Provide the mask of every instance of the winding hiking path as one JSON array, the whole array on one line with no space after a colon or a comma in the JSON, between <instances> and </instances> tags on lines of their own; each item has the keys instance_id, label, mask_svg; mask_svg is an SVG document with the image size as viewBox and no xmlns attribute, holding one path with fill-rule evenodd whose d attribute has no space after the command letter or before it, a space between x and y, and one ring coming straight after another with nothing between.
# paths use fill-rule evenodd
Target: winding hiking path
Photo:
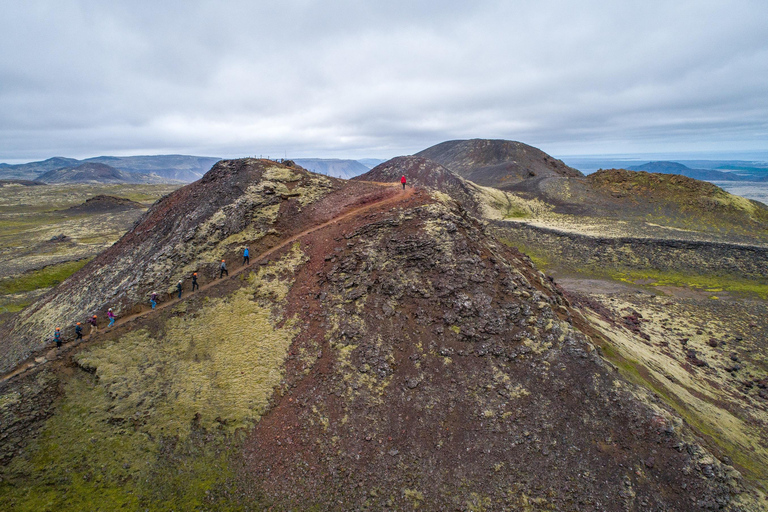
<instances>
[{"instance_id":1,"label":"winding hiking path","mask_svg":"<svg viewBox=\"0 0 768 512\"><path fill-rule=\"evenodd\" d=\"M310 234L342 221L347 218L359 215L367 211L384 206L401 202L413 196L417 189L410 187L403 192L390 197L352 208L334 218L305 230L288 238L277 245L255 256L252 263L243 266L233 271L225 278L213 280L199 287L198 291L190 293L181 298L176 297L158 304L154 309L149 309L123 317L115 321L114 325L108 329L103 327L97 331L93 331L79 342L73 341L68 342L60 348L47 346L39 350L13 369L0 377L0 383L6 382L32 368L38 367L48 362L59 358L76 347L98 340L104 334L114 329L131 323L138 319L163 310L187 299L197 294L234 278L249 269L254 267L282 249ZM381 185L392 186L401 186L387 183Z\"/></svg>"}]
</instances>

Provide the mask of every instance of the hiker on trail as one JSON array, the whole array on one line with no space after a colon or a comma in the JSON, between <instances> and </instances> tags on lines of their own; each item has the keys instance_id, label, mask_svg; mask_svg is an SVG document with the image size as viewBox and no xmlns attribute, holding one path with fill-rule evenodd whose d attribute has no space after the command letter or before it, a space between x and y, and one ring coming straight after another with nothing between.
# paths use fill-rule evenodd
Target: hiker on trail
<instances>
[{"instance_id":1,"label":"hiker on trail","mask_svg":"<svg viewBox=\"0 0 768 512\"><path fill-rule=\"evenodd\" d=\"M54 339L56 343L57 348L61 348L62 344L62 342L60 328L56 327L54 335Z\"/></svg>"},{"instance_id":2,"label":"hiker on trail","mask_svg":"<svg viewBox=\"0 0 768 512\"><path fill-rule=\"evenodd\" d=\"M83 338L82 331L82 327L80 322L77 322L75 329L76 339L77 340L82 340Z\"/></svg>"},{"instance_id":3,"label":"hiker on trail","mask_svg":"<svg viewBox=\"0 0 768 512\"><path fill-rule=\"evenodd\" d=\"M400 182L401 182L403 189L404 191L406 187L406 180L407 182L405 175L402 175Z\"/></svg>"},{"instance_id":4,"label":"hiker on trail","mask_svg":"<svg viewBox=\"0 0 768 512\"><path fill-rule=\"evenodd\" d=\"M192 276L192 291L194 291L197 289L199 289L199 286L197 278L197 274L195 271Z\"/></svg>"},{"instance_id":5,"label":"hiker on trail","mask_svg":"<svg viewBox=\"0 0 768 512\"><path fill-rule=\"evenodd\" d=\"M93 315L88 321L88 322L91 326L91 333L97 332L98 330L97 319L97 315Z\"/></svg>"},{"instance_id":6,"label":"hiker on trail","mask_svg":"<svg viewBox=\"0 0 768 512\"><path fill-rule=\"evenodd\" d=\"M182 296L182 280L179 280L176 286L176 287L178 294L178 298L181 298Z\"/></svg>"},{"instance_id":7,"label":"hiker on trail","mask_svg":"<svg viewBox=\"0 0 768 512\"><path fill-rule=\"evenodd\" d=\"M150 298L151 308L154 310L157 304L157 293L153 291Z\"/></svg>"},{"instance_id":8,"label":"hiker on trail","mask_svg":"<svg viewBox=\"0 0 768 512\"><path fill-rule=\"evenodd\" d=\"M227 271L225 260L223 260L221 261L220 270L220 279L222 278L225 273L228 277L228 269Z\"/></svg>"},{"instance_id":9,"label":"hiker on trail","mask_svg":"<svg viewBox=\"0 0 768 512\"><path fill-rule=\"evenodd\" d=\"M108 326L108 327L112 327L112 326L114 323L116 318L112 310L112 308L109 308L108 311L107 315L110 320Z\"/></svg>"},{"instance_id":10,"label":"hiker on trail","mask_svg":"<svg viewBox=\"0 0 768 512\"><path fill-rule=\"evenodd\" d=\"M250 264L249 252L249 248L247 247L245 247L243 254L243 265Z\"/></svg>"}]
</instances>

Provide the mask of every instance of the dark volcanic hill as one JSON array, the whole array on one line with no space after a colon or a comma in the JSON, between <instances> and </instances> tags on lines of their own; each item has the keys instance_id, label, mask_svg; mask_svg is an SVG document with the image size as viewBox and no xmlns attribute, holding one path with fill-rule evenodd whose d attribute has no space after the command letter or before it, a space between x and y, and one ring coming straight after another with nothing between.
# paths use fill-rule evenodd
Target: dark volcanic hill
<instances>
[{"instance_id":1,"label":"dark volcanic hill","mask_svg":"<svg viewBox=\"0 0 768 512\"><path fill-rule=\"evenodd\" d=\"M71 207L65 210L68 213L92 213L113 212L146 208L140 203L124 198L106 195L98 195L86 200L83 204Z\"/></svg>"},{"instance_id":2,"label":"dark volcanic hill","mask_svg":"<svg viewBox=\"0 0 768 512\"><path fill-rule=\"evenodd\" d=\"M0 509L64 509L409 510L759 510L738 470L717 460L673 410L628 381L602 360L589 324L525 255L495 240L467 210L423 189L332 179L260 159L219 162L204 178L161 199L122 239L33 306L23 311L16 324L0 334L4 366L17 360L60 324L69 342L72 322L113 306L120 319L116 326L79 344L41 352L25 371L0 383ZM444 173L428 162L408 158L414 183ZM152 290L162 292L158 308L150 311L145 301ZM187 278L197 270L203 288L190 294ZM239 266L242 247L251 247L251 266ZM164 294L185 278L182 299ZM229 277L217 278L220 259L230 262Z\"/></svg>"},{"instance_id":3,"label":"dark volcanic hill","mask_svg":"<svg viewBox=\"0 0 768 512\"><path fill-rule=\"evenodd\" d=\"M481 185L502 189L520 181L535 177L565 176L569 177L582 176L581 172L568 166L538 149L520 142L500 140L473 139L449 141L435 145L416 154L418 156L432 160L444 166L468 180Z\"/></svg>"},{"instance_id":4,"label":"dark volcanic hill","mask_svg":"<svg viewBox=\"0 0 768 512\"><path fill-rule=\"evenodd\" d=\"M119 170L105 164L99 163L88 162L74 167L69 167L52 170L40 175L37 179L40 181L51 184L72 183L163 183L169 181L153 175L134 173Z\"/></svg>"},{"instance_id":5,"label":"dark volcanic hill","mask_svg":"<svg viewBox=\"0 0 768 512\"><path fill-rule=\"evenodd\" d=\"M387 182L399 184L401 177L405 174L408 186L423 187L445 193L461 203L465 207L477 213L479 206L475 197L475 186L441 165L428 159L415 156L401 156L380 164L369 171L352 179L377 182Z\"/></svg>"}]
</instances>

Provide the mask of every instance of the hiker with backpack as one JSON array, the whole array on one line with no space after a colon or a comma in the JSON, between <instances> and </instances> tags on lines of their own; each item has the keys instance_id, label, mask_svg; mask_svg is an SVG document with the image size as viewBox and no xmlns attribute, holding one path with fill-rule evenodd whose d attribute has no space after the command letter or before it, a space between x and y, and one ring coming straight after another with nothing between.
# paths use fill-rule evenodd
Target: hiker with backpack
<instances>
[{"instance_id":1,"label":"hiker with backpack","mask_svg":"<svg viewBox=\"0 0 768 512\"><path fill-rule=\"evenodd\" d=\"M93 315L88 321L88 322L91 326L91 331L90 329L91 334L97 332L98 330L97 319L97 315Z\"/></svg>"},{"instance_id":2,"label":"hiker with backpack","mask_svg":"<svg viewBox=\"0 0 768 512\"><path fill-rule=\"evenodd\" d=\"M243 264L244 266L250 264L249 252L249 248L247 247L245 247L243 254Z\"/></svg>"},{"instance_id":3,"label":"hiker with backpack","mask_svg":"<svg viewBox=\"0 0 768 512\"><path fill-rule=\"evenodd\" d=\"M153 291L150 298L151 308L154 310L157 304L157 293Z\"/></svg>"},{"instance_id":4,"label":"hiker with backpack","mask_svg":"<svg viewBox=\"0 0 768 512\"><path fill-rule=\"evenodd\" d=\"M108 311L107 315L110 321L109 320L108 328L113 326L114 323L116 318L112 310L112 308L109 308Z\"/></svg>"},{"instance_id":5,"label":"hiker with backpack","mask_svg":"<svg viewBox=\"0 0 768 512\"><path fill-rule=\"evenodd\" d=\"M179 300L182 296L182 280L179 280L176 286L176 287L178 294L178 295Z\"/></svg>"},{"instance_id":6,"label":"hiker with backpack","mask_svg":"<svg viewBox=\"0 0 768 512\"><path fill-rule=\"evenodd\" d=\"M401 180L400 179L403 189L404 191L406 187L406 180L407 182L405 175L402 175Z\"/></svg>"},{"instance_id":7,"label":"hiker with backpack","mask_svg":"<svg viewBox=\"0 0 768 512\"><path fill-rule=\"evenodd\" d=\"M195 271L192 276L192 289L193 293L196 289L199 289L199 286L197 278L197 274Z\"/></svg>"},{"instance_id":8,"label":"hiker with backpack","mask_svg":"<svg viewBox=\"0 0 768 512\"><path fill-rule=\"evenodd\" d=\"M82 340L83 338L82 331L82 327L80 322L77 322L75 329L76 339L77 340Z\"/></svg>"},{"instance_id":9,"label":"hiker with backpack","mask_svg":"<svg viewBox=\"0 0 768 512\"><path fill-rule=\"evenodd\" d=\"M62 344L61 334L60 329L58 326L55 330L54 336L54 340L56 343L57 348L61 348Z\"/></svg>"},{"instance_id":10,"label":"hiker with backpack","mask_svg":"<svg viewBox=\"0 0 768 512\"><path fill-rule=\"evenodd\" d=\"M225 261L224 259L221 260L220 271L220 279L222 278L225 273L228 277L228 272Z\"/></svg>"}]
</instances>

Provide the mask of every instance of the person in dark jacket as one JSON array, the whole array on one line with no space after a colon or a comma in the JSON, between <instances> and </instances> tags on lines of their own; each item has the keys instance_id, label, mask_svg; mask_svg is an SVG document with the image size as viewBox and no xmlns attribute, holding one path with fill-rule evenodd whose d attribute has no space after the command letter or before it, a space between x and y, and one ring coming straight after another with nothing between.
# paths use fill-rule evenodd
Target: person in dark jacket
<instances>
[{"instance_id":1,"label":"person in dark jacket","mask_svg":"<svg viewBox=\"0 0 768 512\"><path fill-rule=\"evenodd\" d=\"M57 348L59 348L62 346L62 342L60 328L56 327L54 335L54 339L56 343Z\"/></svg>"},{"instance_id":2,"label":"person in dark jacket","mask_svg":"<svg viewBox=\"0 0 768 512\"><path fill-rule=\"evenodd\" d=\"M82 340L83 338L82 331L82 327L80 322L77 322L75 329L76 339L77 340Z\"/></svg>"},{"instance_id":3,"label":"person in dark jacket","mask_svg":"<svg viewBox=\"0 0 768 512\"><path fill-rule=\"evenodd\" d=\"M199 289L199 286L197 278L197 274L195 271L192 276L192 291L194 291L197 289Z\"/></svg>"},{"instance_id":4,"label":"person in dark jacket","mask_svg":"<svg viewBox=\"0 0 768 512\"><path fill-rule=\"evenodd\" d=\"M250 263L249 253L249 249L247 246L244 250L243 255L243 265L251 264Z\"/></svg>"},{"instance_id":5,"label":"person in dark jacket","mask_svg":"<svg viewBox=\"0 0 768 512\"><path fill-rule=\"evenodd\" d=\"M179 280L176 286L176 287L178 294L178 298L181 298L182 296L182 282L183 281Z\"/></svg>"},{"instance_id":6,"label":"person in dark jacket","mask_svg":"<svg viewBox=\"0 0 768 512\"><path fill-rule=\"evenodd\" d=\"M406 187L406 181L407 181L405 176L403 174L400 180L403 188L404 191Z\"/></svg>"},{"instance_id":7,"label":"person in dark jacket","mask_svg":"<svg viewBox=\"0 0 768 512\"><path fill-rule=\"evenodd\" d=\"M97 315L93 315L88 321L88 322L91 326L91 333L97 332L98 330L97 319Z\"/></svg>"},{"instance_id":8,"label":"person in dark jacket","mask_svg":"<svg viewBox=\"0 0 768 512\"><path fill-rule=\"evenodd\" d=\"M222 278L225 273L228 277L228 271L226 265L225 260L223 260L221 261L220 270L220 279Z\"/></svg>"}]
</instances>

